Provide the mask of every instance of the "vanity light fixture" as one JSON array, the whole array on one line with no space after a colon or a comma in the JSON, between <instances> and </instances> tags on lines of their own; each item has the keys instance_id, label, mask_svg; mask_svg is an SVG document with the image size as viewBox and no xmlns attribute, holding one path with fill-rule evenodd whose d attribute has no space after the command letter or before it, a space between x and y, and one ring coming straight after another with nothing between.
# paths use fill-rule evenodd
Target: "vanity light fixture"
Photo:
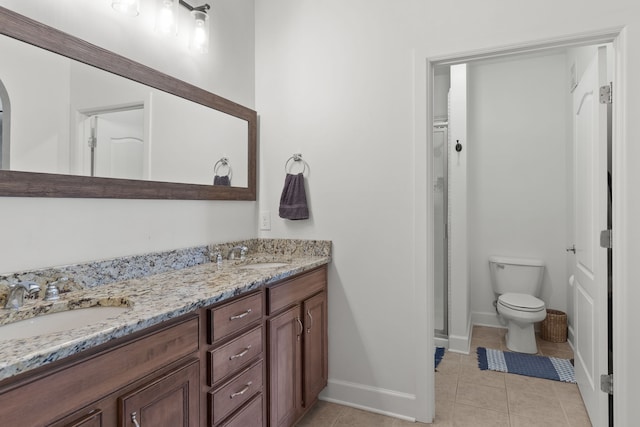
<instances>
[{"instance_id":1,"label":"vanity light fixture","mask_svg":"<svg viewBox=\"0 0 640 427\"><path fill-rule=\"evenodd\" d=\"M112 8L117 11L129 16L138 16L140 7L140 0L112 0Z\"/></svg>"},{"instance_id":2,"label":"vanity light fixture","mask_svg":"<svg viewBox=\"0 0 640 427\"><path fill-rule=\"evenodd\" d=\"M184 7L191 13L192 27L189 37L189 49L198 53L207 53L209 45L209 19L208 12L210 9L210 4L204 4L200 6L192 6L184 0L156 0L156 11L155 30L159 33L165 35L176 35L178 31L177 25L178 19L178 4ZM139 6L140 0L112 0L112 8L120 12L130 16L137 16L139 13Z\"/></svg>"}]
</instances>

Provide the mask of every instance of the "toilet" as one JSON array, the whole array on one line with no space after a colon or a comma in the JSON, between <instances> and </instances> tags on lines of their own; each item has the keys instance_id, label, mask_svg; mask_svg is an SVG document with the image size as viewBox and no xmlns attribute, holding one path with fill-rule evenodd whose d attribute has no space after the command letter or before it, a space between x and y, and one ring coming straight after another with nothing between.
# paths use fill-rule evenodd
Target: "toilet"
<instances>
[{"instance_id":1,"label":"toilet","mask_svg":"<svg viewBox=\"0 0 640 427\"><path fill-rule=\"evenodd\" d=\"M540 295L544 269L544 261L535 259L512 258L500 256L490 256L489 261L490 273L493 290L498 298L495 303L498 315L507 326L506 345L509 350L517 352L533 354L537 353L537 348L534 329L534 324L545 319L546 315L545 302L536 297Z\"/></svg>"}]
</instances>

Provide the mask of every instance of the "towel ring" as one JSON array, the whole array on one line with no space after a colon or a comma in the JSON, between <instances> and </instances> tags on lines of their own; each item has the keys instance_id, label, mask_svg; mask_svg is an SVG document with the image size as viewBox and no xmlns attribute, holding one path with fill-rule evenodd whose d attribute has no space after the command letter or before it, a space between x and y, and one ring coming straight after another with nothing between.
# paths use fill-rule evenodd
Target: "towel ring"
<instances>
[{"instance_id":1,"label":"towel ring","mask_svg":"<svg viewBox=\"0 0 640 427\"><path fill-rule=\"evenodd\" d=\"M289 174L288 168L289 162L293 160L295 162L302 162L303 166L303 171L300 173L304 174L306 171L306 163L302 158L302 154L298 153L294 153L289 159L288 158L285 164L285 172Z\"/></svg>"},{"instance_id":2,"label":"towel ring","mask_svg":"<svg viewBox=\"0 0 640 427\"><path fill-rule=\"evenodd\" d=\"M226 166L227 170L225 175L218 175L221 176L228 176L231 180L232 173L232 169L229 163L229 159L227 157L223 157L215 163L214 168L214 172L217 176L218 174L218 170Z\"/></svg>"}]
</instances>

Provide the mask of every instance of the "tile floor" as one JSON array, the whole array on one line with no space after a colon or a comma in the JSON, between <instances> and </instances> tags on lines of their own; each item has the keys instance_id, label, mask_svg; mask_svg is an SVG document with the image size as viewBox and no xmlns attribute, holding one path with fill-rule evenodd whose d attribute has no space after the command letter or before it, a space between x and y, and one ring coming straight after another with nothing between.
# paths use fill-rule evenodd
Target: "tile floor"
<instances>
[{"instance_id":1,"label":"tile floor","mask_svg":"<svg viewBox=\"0 0 640 427\"><path fill-rule=\"evenodd\" d=\"M499 426L520 427L543 427L591 426L583 403L576 385L554 381L478 369L475 350L478 346L506 350L504 339L505 329L474 326L471 355L461 355L447 351L435 374L436 404L436 417L432 425L451 427L495 427ZM413 423L321 401L298 423L297 427L397 427L428 426L420 423ZM539 354L556 357L572 358L573 354L568 343L555 344L538 339Z\"/></svg>"}]
</instances>

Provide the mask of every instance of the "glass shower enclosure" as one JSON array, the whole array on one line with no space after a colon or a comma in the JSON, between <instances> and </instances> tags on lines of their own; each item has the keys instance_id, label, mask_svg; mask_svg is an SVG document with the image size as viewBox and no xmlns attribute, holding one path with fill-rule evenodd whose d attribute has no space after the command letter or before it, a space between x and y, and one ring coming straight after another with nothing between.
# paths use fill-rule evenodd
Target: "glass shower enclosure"
<instances>
[{"instance_id":1,"label":"glass shower enclosure","mask_svg":"<svg viewBox=\"0 0 640 427\"><path fill-rule=\"evenodd\" d=\"M448 157L449 146L448 133L448 123L444 121L435 121L433 131L433 160L434 186L433 190L434 204L434 278L435 282L434 293L435 331L435 338L448 340L448 302L449 298L448 273Z\"/></svg>"}]
</instances>

